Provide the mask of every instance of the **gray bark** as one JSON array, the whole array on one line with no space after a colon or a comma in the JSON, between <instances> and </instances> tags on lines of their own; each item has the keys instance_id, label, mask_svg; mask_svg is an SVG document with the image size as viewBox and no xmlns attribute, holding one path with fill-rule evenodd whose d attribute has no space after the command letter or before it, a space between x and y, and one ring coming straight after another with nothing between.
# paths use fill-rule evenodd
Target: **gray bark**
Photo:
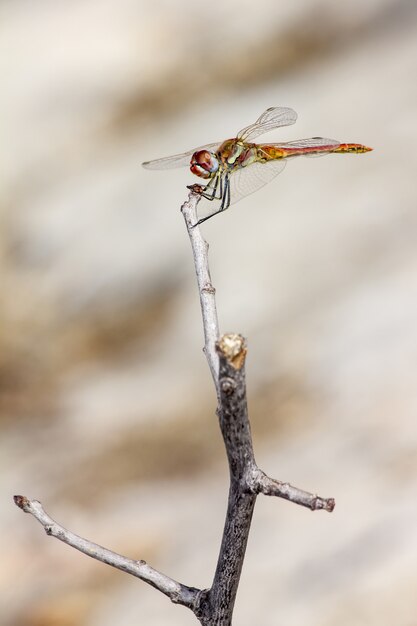
<instances>
[{"instance_id":1,"label":"gray bark","mask_svg":"<svg viewBox=\"0 0 417 626\"><path fill-rule=\"evenodd\" d=\"M332 511L335 505L333 498L323 498L266 476L257 466L254 455L247 407L245 373L246 341L238 334L219 335L215 296L215 290L211 282L208 260L208 245L203 238L199 227L195 227L197 220L197 205L201 197L191 189L188 200L183 205L182 210L192 247L201 305L205 343L204 349L215 386L218 406L217 413L229 464L230 482L227 512L217 565L211 588L203 590L184 585L154 569L144 561L136 561L100 546L73 533L57 523L46 513L40 502L16 495L13 500L22 510L33 515L43 526L47 534L54 537L91 557L143 580L169 597L173 603L181 604L191 609L203 626L229 626L232 622L232 615L242 569L256 498L259 493L283 498L310 509Z\"/></svg>"}]
</instances>

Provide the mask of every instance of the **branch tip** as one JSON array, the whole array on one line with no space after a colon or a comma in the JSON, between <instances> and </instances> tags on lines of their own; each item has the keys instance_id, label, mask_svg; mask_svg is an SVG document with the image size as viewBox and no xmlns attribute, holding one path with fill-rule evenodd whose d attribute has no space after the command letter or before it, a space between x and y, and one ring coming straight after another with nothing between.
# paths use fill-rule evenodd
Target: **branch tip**
<instances>
[{"instance_id":1,"label":"branch tip","mask_svg":"<svg viewBox=\"0 0 417 626\"><path fill-rule=\"evenodd\" d=\"M288 483L273 479L268 476L258 468L255 478L253 489L257 492L269 496L279 497L285 499L309 509L312 511L324 510L331 513L335 507L335 502L334 498L324 498L315 494L310 493L293 486Z\"/></svg>"},{"instance_id":2,"label":"branch tip","mask_svg":"<svg viewBox=\"0 0 417 626\"><path fill-rule=\"evenodd\" d=\"M196 184L187 185L187 189L189 189L192 193L197 195L200 197L204 190L204 188L202 185L195 183Z\"/></svg>"},{"instance_id":3,"label":"branch tip","mask_svg":"<svg viewBox=\"0 0 417 626\"><path fill-rule=\"evenodd\" d=\"M16 495L12 497L16 505L21 509L26 512L29 512L30 501L27 497L20 495Z\"/></svg>"},{"instance_id":4,"label":"branch tip","mask_svg":"<svg viewBox=\"0 0 417 626\"><path fill-rule=\"evenodd\" d=\"M334 498L329 498L324 500L325 505L324 508L327 512L333 512L333 511L335 507L336 503Z\"/></svg>"},{"instance_id":5,"label":"branch tip","mask_svg":"<svg viewBox=\"0 0 417 626\"><path fill-rule=\"evenodd\" d=\"M216 343L216 349L219 355L227 360L235 369L240 370L244 365L247 352L246 341L242 335L229 333L222 336Z\"/></svg>"}]
</instances>

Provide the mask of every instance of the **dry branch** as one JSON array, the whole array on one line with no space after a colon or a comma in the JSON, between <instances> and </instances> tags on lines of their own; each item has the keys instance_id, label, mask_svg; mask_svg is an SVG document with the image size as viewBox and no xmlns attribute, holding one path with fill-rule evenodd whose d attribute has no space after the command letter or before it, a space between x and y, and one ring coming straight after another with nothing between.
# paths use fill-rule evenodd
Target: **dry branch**
<instances>
[{"instance_id":1,"label":"dry branch","mask_svg":"<svg viewBox=\"0 0 417 626\"><path fill-rule=\"evenodd\" d=\"M112 551L72 533L52 519L45 511L39 501L28 499L24 496L16 495L14 498L15 504L25 512L33 515L43 526L47 535L54 537L85 554L95 559L141 579L168 596L172 602L183 605L195 611L201 593L199 589L183 585L154 569L143 560L133 560Z\"/></svg>"},{"instance_id":2,"label":"dry branch","mask_svg":"<svg viewBox=\"0 0 417 626\"><path fill-rule=\"evenodd\" d=\"M215 385L218 404L217 413L229 463L230 481L228 504L224 529L216 570L211 588L202 590L184 585L157 571L143 561L135 561L100 546L68 531L48 516L38 501L30 500L23 496L15 496L15 503L26 512L31 513L43 526L47 534L55 537L89 556L139 578L168 596L172 602L186 606L191 609L203 626L229 626L232 622L232 614L245 554L257 494L270 495L283 498L312 510L325 510L331 512L336 504L332 498L323 498L269 477L260 470L255 461L246 399L245 360L247 350L244 338L238 334L219 335L214 286L211 281L208 259L208 245L197 225L197 206L201 196L191 189L188 199L181 208L184 217L192 248L201 305L205 341L204 350Z\"/></svg>"}]
</instances>

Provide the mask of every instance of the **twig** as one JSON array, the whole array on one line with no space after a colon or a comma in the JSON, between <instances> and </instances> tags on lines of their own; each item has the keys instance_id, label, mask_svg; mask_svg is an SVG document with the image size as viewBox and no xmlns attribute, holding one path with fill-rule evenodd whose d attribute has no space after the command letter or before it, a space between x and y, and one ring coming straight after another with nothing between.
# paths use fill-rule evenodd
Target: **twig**
<instances>
[{"instance_id":1,"label":"twig","mask_svg":"<svg viewBox=\"0 0 417 626\"><path fill-rule=\"evenodd\" d=\"M286 482L282 482L269 477L258 468L258 472L256 476L254 488L257 493L261 493L265 495L283 498L314 511L322 509L329 512L333 512L335 505L335 500L332 498L323 498L295 487Z\"/></svg>"},{"instance_id":2,"label":"twig","mask_svg":"<svg viewBox=\"0 0 417 626\"><path fill-rule=\"evenodd\" d=\"M200 227L194 227L197 222L197 206L201 198L200 194L190 191L188 199L181 208L185 221L192 248L193 255L198 287L203 321L203 326L205 342L204 350L210 369L216 389L217 396L219 396L218 382L219 360L215 348L215 344L219 337L219 329L215 296L215 289L212 284L209 268L208 257L209 246L202 236Z\"/></svg>"},{"instance_id":3,"label":"twig","mask_svg":"<svg viewBox=\"0 0 417 626\"><path fill-rule=\"evenodd\" d=\"M141 579L157 589L170 598L173 603L184 605L197 613L199 601L202 591L196 588L186 586L172 579L151 567L144 560L133 560L105 548L81 537L67 530L52 519L45 511L38 500L30 500L24 496L16 495L14 498L15 504L25 512L33 515L44 527L46 534L54 537L87 555L95 559Z\"/></svg>"}]
</instances>

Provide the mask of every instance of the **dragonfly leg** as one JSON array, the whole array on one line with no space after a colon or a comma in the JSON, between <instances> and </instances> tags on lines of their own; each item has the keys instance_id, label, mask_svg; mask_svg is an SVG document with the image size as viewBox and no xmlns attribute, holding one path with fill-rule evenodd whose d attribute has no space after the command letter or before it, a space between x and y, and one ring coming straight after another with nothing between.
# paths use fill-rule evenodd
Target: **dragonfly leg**
<instances>
[{"instance_id":1,"label":"dragonfly leg","mask_svg":"<svg viewBox=\"0 0 417 626\"><path fill-rule=\"evenodd\" d=\"M223 192L223 177L219 171L209 182L205 187L203 192L201 194L202 197L211 201L215 199L221 199ZM216 193L219 192L219 195Z\"/></svg>"},{"instance_id":2,"label":"dragonfly leg","mask_svg":"<svg viewBox=\"0 0 417 626\"><path fill-rule=\"evenodd\" d=\"M213 213L205 217L198 220L193 226L193 228L201 224L209 219L214 216L222 212L228 208L230 204L230 188L229 175L226 173L224 176L224 189L223 186L223 177L220 178L220 195L218 199L222 199L221 205L219 209ZM214 199L214 197L210 199Z\"/></svg>"},{"instance_id":3,"label":"dragonfly leg","mask_svg":"<svg viewBox=\"0 0 417 626\"><path fill-rule=\"evenodd\" d=\"M229 176L230 175L226 174L225 179L225 185L224 192L222 195L222 201L220 209L218 212L221 212L227 209L230 205L230 183Z\"/></svg>"}]
</instances>

